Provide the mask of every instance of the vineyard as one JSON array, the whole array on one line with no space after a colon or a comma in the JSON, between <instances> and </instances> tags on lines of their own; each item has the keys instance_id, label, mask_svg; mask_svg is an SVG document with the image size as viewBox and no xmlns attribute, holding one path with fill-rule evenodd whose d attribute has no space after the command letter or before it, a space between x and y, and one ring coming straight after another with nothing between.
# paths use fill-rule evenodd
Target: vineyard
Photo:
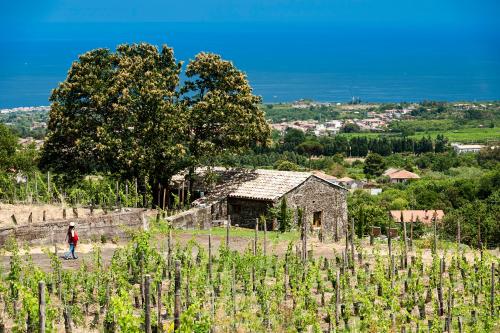
<instances>
[{"instance_id":1,"label":"vineyard","mask_svg":"<svg viewBox=\"0 0 500 333\"><path fill-rule=\"evenodd\" d=\"M117 249L109 263L104 262L99 245L94 244L91 260L83 260L78 270L64 269L60 258L50 250L44 250L51 259L51 270L41 270L28 255L24 255L14 239L4 246L10 258L10 267L2 272L0 281L1 313L0 332L219 332L494 332L499 330L498 264L499 258L488 251L476 251L457 245L449 248L438 245L433 255L415 244L406 244L400 239L377 242L370 247L365 239L356 239L352 232L346 232L344 240L326 257L315 255L311 239L304 235L298 240L292 237L284 254L275 254L271 243L276 233L256 230L243 251L232 250L233 229L214 228L214 234L222 235L220 247L213 246L213 234L197 235L208 239L204 244L192 240L182 244L176 240L177 231L164 222L154 222L149 231L134 232L129 243Z\"/></svg>"}]
</instances>

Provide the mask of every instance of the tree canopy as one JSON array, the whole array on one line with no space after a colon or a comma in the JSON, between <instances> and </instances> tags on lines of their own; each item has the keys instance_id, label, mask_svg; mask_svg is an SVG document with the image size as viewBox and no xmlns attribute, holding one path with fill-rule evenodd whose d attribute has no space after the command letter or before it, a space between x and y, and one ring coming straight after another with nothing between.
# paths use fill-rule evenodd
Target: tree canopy
<instances>
[{"instance_id":1,"label":"tree canopy","mask_svg":"<svg viewBox=\"0 0 500 333\"><path fill-rule=\"evenodd\" d=\"M97 171L115 174L126 179L137 177L142 181L146 176L151 186L158 183L167 185L172 175L185 168L199 164L202 156L213 156L223 152L239 150L254 144L265 144L271 132L259 107L260 97L254 95L245 75L231 63L214 54L200 53L186 67L186 82L181 87L180 78L182 63L175 59L173 49L165 45L160 50L155 46L143 43L119 45L115 52L105 49L96 49L83 54L72 64L67 77L52 93L48 133L41 160L41 167L72 175L83 175Z\"/></svg>"}]
</instances>

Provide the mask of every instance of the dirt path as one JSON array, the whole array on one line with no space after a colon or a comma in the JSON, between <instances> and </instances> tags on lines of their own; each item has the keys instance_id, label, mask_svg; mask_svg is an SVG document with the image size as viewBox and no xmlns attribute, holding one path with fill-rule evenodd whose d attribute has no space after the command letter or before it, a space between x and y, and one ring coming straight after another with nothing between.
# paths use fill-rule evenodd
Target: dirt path
<instances>
[{"instance_id":1,"label":"dirt path","mask_svg":"<svg viewBox=\"0 0 500 333\"><path fill-rule=\"evenodd\" d=\"M345 243L341 242L333 243L322 243L316 240L311 239L308 244L308 248L313 250L313 256L318 257L322 256L330 259L334 258L336 254L341 254L345 249ZM79 244L77 248L78 260L62 260L62 265L64 269L78 269L84 260L88 263L92 262L93 250L93 244ZM54 246L49 247L33 247L28 250L35 265L43 270L48 271L51 269L50 260L48 256L44 251L49 251L54 252ZM195 241L207 250L208 248L208 235L194 235L180 231L176 231L173 237L174 243L178 243L182 246L187 244L191 239ZM380 242L374 246L370 246L367 239L361 241L365 261L371 259L377 250L383 255L387 255L387 247L386 243ZM251 247L254 239L246 237L231 237L230 242L230 249L242 252ZM109 263L116 249L125 245L125 242L116 244L109 243L101 244L101 248L104 265ZM268 254L282 256L286 253L288 245L287 241L276 242L268 241ZM9 269L10 256L7 252L0 254L0 266L4 271ZM217 253L219 246L225 243L225 237L217 236L212 236L213 253ZM424 263L429 264L432 260L432 255L429 249L422 250ZM58 253L61 258L68 249L67 244L57 244ZM466 255L470 261L473 257L473 253L469 252ZM167 239L158 239L158 247ZM499 256L498 250L489 252L496 256ZM454 251L447 251L447 256L451 256ZM416 255L415 251L409 252L409 256ZM258 239L262 247L262 238ZM22 251L23 257L28 254ZM299 244L298 240L295 244Z\"/></svg>"}]
</instances>

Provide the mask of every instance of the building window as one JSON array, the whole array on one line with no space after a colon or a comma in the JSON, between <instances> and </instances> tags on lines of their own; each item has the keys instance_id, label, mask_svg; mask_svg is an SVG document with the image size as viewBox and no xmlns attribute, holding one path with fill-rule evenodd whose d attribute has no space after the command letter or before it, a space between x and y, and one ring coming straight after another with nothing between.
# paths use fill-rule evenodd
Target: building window
<instances>
[{"instance_id":1,"label":"building window","mask_svg":"<svg viewBox=\"0 0 500 333\"><path fill-rule=\"evenodd\" d=\"M318 228L322 227L321 226L322 220L322 211L317 211L319 212L314 212L313 217L313 227Z\"/></svg>"}]
</instances>

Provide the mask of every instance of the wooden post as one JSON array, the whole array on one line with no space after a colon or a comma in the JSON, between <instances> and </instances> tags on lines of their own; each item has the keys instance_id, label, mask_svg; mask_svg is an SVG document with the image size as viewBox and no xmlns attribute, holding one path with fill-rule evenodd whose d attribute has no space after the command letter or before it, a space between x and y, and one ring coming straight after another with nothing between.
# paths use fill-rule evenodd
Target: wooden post
<instances>
[{"instance_id":1,"label":"wooden post","mask_svg":"<svg viewBox=\"0 0 500 333\"><path fill-rule=\"evenodd\" d=\"M120 206L120 202L119 187L119 183L117 180L115 184L116 190L115 188L116 194L116 204L115 202L116 207L119 207Z\"/></svg>"},{"instance_id":2,"label":"wooden post","mask_svg":"<svg viewBox=\"0 0 500 333\"><path fill-rule=\"evenodd\" d=\"M236 279L236 274L235 265L233 261L232 270L232 275L231 288L233 307L233 322L235 322L236 310L237 312L236 305L236 287L235 283Z\"/></svg>"},{"instance_id":3,"label":"wooden post","mask_svg":"<svg viewBox=\"0 0 500 333\"><path fill-rule=\"evenodd\" d=\"M336 281L335 296L336 300L335 301L335 318L336 324L338 324L339 318L339 314L340 296L340 274L339 270L337 270L336 275Z\"/></svg>"},{"instance_id":4,"label":"wooden post","mask_svg":"<svg viewBox=\"0 0 500 333\"><path fill-rule=\"evenodd\" d=\"M285 259L284 272L284 297L285 301L287 300L288 284L288 265L287 258Z\"/></svg>"},{"instance_id":5,"label":"wooden post","mask_svg":"<svg viewBox=\"0 0 500 333\"><path fill-rule=\"evenodd\" d=\"M128 206L129 202L128 193L129 195L129 187L128 185L129 181L127 180L125 184L125 198L126 206Z\"/></svg>"},{"instance_id":6,"label":"wooden post","mask_svg":"<svg viewBox=\"0 0 500 333\"><path fill-rule=\"evenodd\" d=\"M229 250L229 239L230 231L231 219L229 215L228 215L227 219L226 232L226 246Z\"/></svg>"},{"instance_id":7,"label":"wooden post","mask_svg":"<svg viewBox=\"0 0 500 333\"><path fill-rule=\"evenodd\" d=\"M166 198L167 189L165 187L163 190L163 203L162 208L163 206L163 211L165 211L167 207Z\"/></svg>"},{"instance_id":8,"label":"wooden post","mask_svg":"<svg viewBox=\"0 0 500 333\"><path fill-rule=\"evenodd\" d=\"M176 260L175 263L175 269L174 302L174 331L178 331L180 326L181 304L181 292L180 288L181 278L181 264L180 260Z\"/></svg>"},{"instance_id":9,"label":"wooden post","mask_svg":"<svg viewBox=\"0 0 500 333\"><path fill-rule=\"evenodd\" d=\"M437 253L437 227L436 216L435 212L432 221L433 219L433 253Z\"/></svg>"},{"instance_id":10,"label":"wooden post","mask_svg":"<svg viewBox=\"0 0 500 333\"><path fill-rule=\"evenodd\" d=\"M307 255L308 257L307 250L307 224L306 213L304 209L302 216L303 234L303 262L305 263L307 260Z\"/></svg>"},{"instance_id":11,"label":"wooden post","mask_svg":"<svg viewBox=\"0 0 500 333\"><path fill-rule=\"evenodd\" d=\"M390 226L387 230L388 230L388 252L389 258L392 258L392 239L390 230Z\"/></svg>"},{"instance_id":12,"label":"wooden post","mask_svg":"<svg viewBox=\"0 0 500 333\"><path fill-rule=\"evenodd\" d=\"M215 322L215 294L213 289L210 289L210 310L212 322L213 323ZM212 324L210 329L210 333L215 333L214 324Z\"/></svg>"},{"instance_id":13,"label":"wooden post","mask_svg":"<svg viewBox=\"0 0 500 333\"><path fill-rule=\"evenodd\" d=\"M437 293L438 291L438 312L439 316L443 316L444 312L443 305L443 297L442 282L443 268L444 258L441 258L440 265L440 272L439 283Z\"/></svg>"},{"instance_id":14,"label":"wooden post","mask_svg":"<svg viewBox=\"0 0 500 333\"><path fill-rule=\"evenodd\" d=\"M354 274L355 270L355 258L354 243L355 231L354 222L354 218L351 218L351 240L350 238L351 246L351 257L352 271Z\"/></svg>"},{"instance_id":15,"label":"wooden post","mask_svg":"<svg viewBox=\"0 0 500 333\"><path fill-rule=\"evenodd\" d=\"M67 209L63 208L63 213L62 211L63 217L63 219L66 219L66 210Z\"/></svg>"},{"instance_id":16,"label":"wooden post","mask_svg":"<svg viewBox=\"0 0 500 333\"><path fill-rule=\"evenodd\" d=\"M33 215L31 211L28 218L28 224L31 224L32 222L32 217Z\"/></svg>"},{"instance_id":17,"label":"wooden post","mask_svg":"<svg viewBox=\"0 0 500 333\"><path fill-rule=\"evenodd\" d=\"M137 204L138 190L138 182L137 178L134 178L135 186L135 192L134 207L137 208Z\"/></svg>"},{"instance_id":18,"label":"wooden post","mask_svg":"<svg viewBox=\"0 0 500 333\"><path fill-rule=\"evenodd\" d=\"M64 320L65 330L66 333L72 333L72 324L71 313L67 306L64 306L63 313Z\"/></svg>"},{"instance_id":19,"label":"wooden post","mask_svg":"<svg viewBox=\"0 0 500 333\"><path fill-rule=\"evenodd\" d=\"M62 283L61 272L61 268L59 268L57 272L58 276L58 296L60 303L62 300Z\"/></svg>"},{"instance_id":20,"label":"wooden post","mask_svg":"<svg viewBox=\"0 0 500 333\"><path fill-rule=\"evenodd\" d=\"M344 251L347 255L349 252L348 253L349 249L349 239L348 232L349 226L348 224L344 226L345 236L345 251Z\"/></svg>"},{"instance_id":21,"label":"wooden post","mask_svg":"<svg viewBox=\"0 0 500 333\"><path fill-rule=\"evenodd\" d=\"M168 278L171 279L172 258L172 232L170 227L168 232L167 247L167 264L169 269L168 272Z\"/></svg>"},{"instance_id":22,"label":"wooden post","mask_svg":"<svg viewBox=\"0 0 500 333\"><path fill-rule=\"evenodd\" d=\"M255 221L255 225L254 242L254 251L253 253L255 257L257 255L258 239L258 230L259 218L256 218Z\"/></svg>"},{"instance_id":23,"label":"wooden post","mask_svg":"<svg viewBox=\"0 0 500 333\"><path fill-rule=\"evenodd\" d=\"M157 284L157 315L158 331L161 332L162 330L162 319L161 315L162 311L162 299L161 301L162 293L162 281L159 281Z\"/></svg>"},{"instance_id":24,"label":"wooden post","mask_svg":"<svg viewBox=\"0 0 500 333\"><path fill-rule=\"evenodd\" d=\"M157 206L159 210L161 207L161 191L162 187L160 183L158 183L157 200Z\"/></svg>"},{"instance_id":25,"label":"wooden post","mask_svg":"<svg viewBox=\"0 0 500 333\"><path fill-rule=\"evenodd\" d=\"M72 212L73 210L73 217L78 218L78 211L76 207L73 207Z\"/></svg>"},{"instance_id":26,"label":"wooden post","mask_svg":"<svg viewBox=\"0 0 500 333\"><path fill-rule=\"evenodd\" d=\"M408 251L407 234L406 222L403 217L402 219L403 227L404 246L404 263L403 268L406 268L407 266L407 255Z\"/></svg>"},{"instance_id":27,"label":"wooden post","mask_svg":"<svg viewBox=\"0 0 500 333\"><path fill-rule=\"evenodd\" d=\"M264 220L263 227L264 232L263 249L264 256L268 255L267 254L267 222L268 221Z\"/></svg>"},{"instance_id":28,"label":"wooden post","mask_svg":"<svg viewBox=\"0 0 500 333\"><path fill-rule=\"evenodd\" d=\"M46 212L47 211L43 210L42 217L43 222L47 221L46 220Z\"/></svg>"},{"instance_id":29,"label":"wooden post","mask_svg":"<svg viewBox=\"0 0 500 333\"><path fill-rule=\"evenodd\" d=\"M495 265L494 261L491 265L491 291L490 298L491 316L493 317L495 313Z\"/></svg>"},{"instance_id":30,"label":"wooden post","mask_svg":"<svg viewBox=\"0 0 500 333\"><path fill-rule=\"evenodd\" d=\"M146 274L144 280L144 300L145 322L145 332L147 333L151 333L151 316L150 295L150 280L151 278L149 274Z\"/></svg>"},{"instance_id":31,"label":"wooden post","mask_svg":"<svg viewBox=\"0 0 500 333\"><path fill-rule=\"evenodd\" d=\"M17 220L14 214L12 214L11 216L12 222L15 224L13 225L17 225L17 223L18 225Z\"/></svg>"},{"instance_id":32,"label":"wooden post","mask_svg":"<svg viewBox=\"0 0 500 333\"><path fill-rule=\"evenodd\" d=\"M46 317L45 309L46 305L45 298L45 285L44 281L39 281L38 285L38 289L39 315L39 332L41 333L45 333L45 327Z\"/></svg>"},{"instance_id":33,"label":"wooden post","mask_svg":"<svg viewBox=\"0 0 500 333\"><path fill-rule=\"evenodd\" d=\"M413 228L414 226L413 215L410 222L410 241L409 245L410 251L413 251Z\"/></svg>"},{"instance_id":34,"label":"wooden post","mask_svg":"<svg viewBox=\"0 0 500 333\"><path fill-rule=\"evenodd\" d=\"M460 248L461 240L461 228L460 217L457 221L457 238L458 248Z\"/></svg>"},{"instance_id":35,"label":"wooden post","mask_svg":"<svg viewBox=\"0 0 500 333\"><path fill-rule=\"evenodd\" d=\"M208 237L208 269L209 283L211 286L212 282L212 243L211 232L211 228Z\"/></svg>"}]
</instances>

